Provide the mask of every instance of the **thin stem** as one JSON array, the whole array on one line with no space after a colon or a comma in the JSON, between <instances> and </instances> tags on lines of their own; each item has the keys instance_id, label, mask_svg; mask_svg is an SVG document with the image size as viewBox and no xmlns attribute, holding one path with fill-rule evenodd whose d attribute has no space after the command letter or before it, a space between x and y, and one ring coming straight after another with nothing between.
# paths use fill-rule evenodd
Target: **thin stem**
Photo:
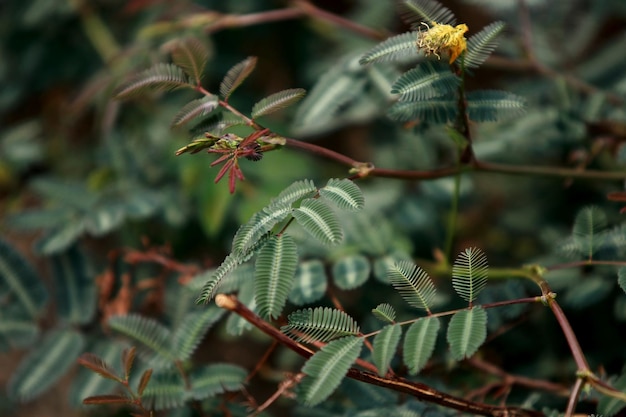
<instances>
[{"instance_id":1,"label":"thin stem","mask_svg":"<svg viewBox=\"0 0 626 417\"><path fill-rule=\"evenodd\" d=\"M626 266L626 261L622 261L588 260L581 261L576 261L567 263L555 264L545 268L550 271L553 270L558 270L562 269L578 267L594 265L601 266Z\"/></svg>"},{"instance_id":2,"label":"thin stem","mask_svg":"<svg viewBox=\"0 0 626 417\"><path fill-rule=\"evenodd\" d=\"M421 400L441 405L445 407L469 413L486 416L500 417L504 415L511 417L544 417L542 412L514 407L505 407L475 402L452 396L436 390L425 384L404 379L400 377L381 377L372 372L362 371L351 367L346 375L350 378L410 395ZM305 358L311 357L314 352L293 340L266 322L238 301L235 296L220 294L214 299L217 305L237 314L266 334Z\"/></svg>"},{"instance_id":3,"label":"thin stem","mask_svg":"<svg viewBox=\"0 0 626 417\"><path fill-rule=\"evenodd\" d=\"M563 417L572 417L574 414L579 395L584 385L584 382L582 378L577 378L573 388L572 389L569 398L566 410Z\"/></svg>"},{"instance_id":4,"label":"thin stem","mask_svg":"<svg viewBox=\"0 0 626 417\"><path fill-rule=\"evenodd\" d=\"M458 210L460 195L461 176L458 172L454 179L454 192L452 197L450 211L448 220L447 231L447 235L445 245L445 259L450 261L452 254L452 250L458 217Z\"/></svg>"},{"instance_id":5,"label":"thin stem","mask_svg":"<svg viewBox=\"0 0 626 417\"><path fill-rule=\"evenodd\" d=\"M560 326L570 348L571 352L579 371L589 371L589 366L583 352L572 328L564 313L555 299L550 297L548 300L548 304L556 318Z\"/></svg>"}]
</instances>

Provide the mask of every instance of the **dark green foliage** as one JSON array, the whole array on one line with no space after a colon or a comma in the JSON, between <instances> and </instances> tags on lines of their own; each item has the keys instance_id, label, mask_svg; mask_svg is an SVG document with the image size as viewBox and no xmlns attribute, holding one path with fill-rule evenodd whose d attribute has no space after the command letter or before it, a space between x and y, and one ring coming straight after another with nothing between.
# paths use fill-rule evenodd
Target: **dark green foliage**
<instances>
[{"instance_id":1,"label":"dark green foliage","mask_svg":"<svg viewBox=\"0 0 626 417\"><path fill-rule=\"evenodd\" d=\"M359 326L351 317L342 311L329 308L318 307L314 309L299 310L289 315L288 320L289 324L281 328L281 330L300 341L305 342L317 341L324 342L341 337L351 335L356 336L359 332Z\"/></svg>"}]
</instances>

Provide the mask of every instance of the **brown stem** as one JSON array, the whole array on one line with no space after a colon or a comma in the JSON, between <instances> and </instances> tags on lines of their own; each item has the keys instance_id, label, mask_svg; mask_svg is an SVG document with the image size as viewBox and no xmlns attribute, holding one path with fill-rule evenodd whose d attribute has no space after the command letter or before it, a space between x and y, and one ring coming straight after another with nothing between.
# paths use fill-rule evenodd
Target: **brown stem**
<instances>
[{"instance_id":1,"label":"brown stem","mask_svg":"<svg viewBox=\"0 0 626 417\"><path fill-rule=\"evenodd\" d=\"M411 395L421 400L437 404L460 411L486 416L500 417L504 416L515 417L541 417L545 415L541 412L514 407L504 407L474 402L452 396L436 390L424 384L397 377L381 377L374 373L352 368L348 370L347 376L360 381ZM258 316L238 301L236 296L220 294L214 299L217 305L237 314L268 335L305 358L311 357L314 352L285 335Z\"/></svg>"},{"instance_id":2,"label":"brown stem","mask_svg":"<svg viewBox=\"0 0 626 417\"><path fill-rule=\"evenodd\" d=\"M548 303L560 326L566 338L568 345L569 346L576 364L579 371L589 371L589 366L583 352L571 327L564 313L554 298L548 298Z\"/></svg>"},{"instance_id":3,"label":"brown stem","mask_svg":"<svg viewBox=\"0 0 626 417\"><path fill-rule=\"evenodd\" d=\"M584 386L584 382L582 378L577 378L577 379L571 391L566 410L563 417L573 417L575 410L577 402L578 404L578 399L583 386Z\"/></svg>"},{"instance_id":4,"label":"brown stem","mask_svg":"<svg viewBox=\"0 0 626 417\"><path fill-rule=\"evenodd\" d=\"M576 261L567 263L557 264L546 267L547 271L556 270L577 267L588 266L592 265L605 266L626 266L626 261L615 261L593 260L584 260L582 261Z\"/></svg>"}]
</instances>

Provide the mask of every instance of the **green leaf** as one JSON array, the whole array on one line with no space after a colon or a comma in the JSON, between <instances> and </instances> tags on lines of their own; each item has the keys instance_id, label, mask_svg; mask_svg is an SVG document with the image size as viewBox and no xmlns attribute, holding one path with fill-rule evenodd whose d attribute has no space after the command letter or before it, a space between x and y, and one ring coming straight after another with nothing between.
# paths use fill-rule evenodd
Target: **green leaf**
<instances>
[{"instance_id":1,"label":"green leaf","mask_svg":"<svg viewBox=\"0 0 626 417\"><path fill-rule=\"evenodd\" d=\"M335 262L332 268L332 272L335 284L342 290L350 290L358 287L364 284L367 280L371 271L370 261L362 255L357 254L341 258Z\"/></svg>"},{"instance_id":2,"label":"green leaf","mask_svg":"<svg viewBox=\"0 0 626 417\"><path fill-rule=\"evenodd\" d=\"M402 34L393 36L378 44L364 54L359 61L360 64L365 65L375 62L395 61L410 58L417 58L419 53L417 46L417 32L407 32Z\"/></svg>"},{"instance_id":3,"label":"green leaf","mask_svg":"<svg viewBox=\"0 0 626 417\"><path fill-rule=\"evenodd\" d=\"M391 93L400 95L399 101L421 101L436 97L444 96L456 91L460 83L460 79L457 75L450 71L449 65L429 61L425 61L414 68L406 72L399 77L392 86Z\"/></svg>"},{"instance_id":4,"label":"green leaf","mask_svg":"<svg viewBox=\"0 0 626 417\"><path fill-rule=\"evenodd\" d=\"M239 391L243 386L247 375L247 371L239 366L225 363L217 363L194 369L189 376L191 388L191 398L198 400L202 400L227 391Z\"/></svg>"},{"instance_id":5,"label":"green leaf","mask_svg":"<svg viewBox=\"0 0 626 417\"><path fill-rule=\"evenodd\" d=\"M172 52L172 59L174 64L182 68L189 77L198 85L200 85L204 70L209 57L209 49L201 41L196 38L188 38L178 42Z\"/></svg>"},{"instance_id":6,"label":"green leaf","mask_svg":"<svg viewBox=\"0 0 626 417\"><path fill-rule=\"evenodd\" d=\"M278 236L273 236L260 251L257 258L255 268L255 296L258 308L261 316L271 319L279 317L285 305L292 286L298 262L298 258L296 244L290 236L285 234Z\"/></svg>"},{"instance_id":7,"label":"green leaf","mask_svg":"<svg viewBox=\"0 0 626 417\"><path fill-rule=\"evenodd\" d=\"M300 180L296 181L280 192L278 196L272 199L269 206L266 207L262 210L268 214L274 211L276 207L291 207L292 204L305 197L312 197L313 193L317 192L317 189L312 181L307 179L308 180Z\"/></svg>"},{"instance_id":8,"label":"green leaf","mask_svg":"<svg viewBox=\"0 0 626 417\"><path fill-rule=\"evenodd\" d=\"M362 192L358 186L352 181L348 179L337 179L331 178L324 187L319 190L320 196L330 201L342 210L351 211L358 211L362 209L364 205L364 197Z\"/></svg>"},{"instance_id":9,"label":"green leaf","mask_svg":"<svg viewBox=\"0 0 626 417\"><path fill-rule=\"evenodd\" d=\"M32 346L37 339L40 333L37 323L28 319L13 317L8 316L10 315L0 315L0 352L10 350L26 348Z\"/></svg>"},{"instance_id":10,"label":"green leaf","mask_svg":"<svg viewBox=\"0 0 626 417\"><path fill-rule=\"evenodd\" d=\"M267 206L267 210L255 213L246 224L242 225L237 232L233 240L232 249L233 253L242 255L249 251L277 224L286 218L292 211L291 205L275 205Z\"/></svg>"},{"instance_id":11,"label":"green leaf","mask_svg":"<svg viewBox=\"0 0 626 417\"><path fill-rule=\"evenodd\" d=\"M422 21L427 23L430 25L432 21L441 24L446 24L454 26L456 22L454 15L449 9L441 5L438 1L432 0L401 0L399 3L400 15L405 22L411 25L413 29L419 29Z\"/></svg>"},{"instance_id":12,"label":"green leaf","mask_svg":"<svg viewBox=\"0 0 626 417\"><path fill-rule=\"evenodd\" d=\"M18 305L19 310L23 311L30 319L37 319L41 310L46 303L48 294L38 275L29 262L16 250L6 241L0 239L0 291L6 300L14 299L14 303Z\"/></svg>"},{"instance_id":13,"label":"green leaf","mask_svg":"<svg viewBox=\"0 0 626 417\"><path fill-rule=\"evenodd\" d=\"M418 266L414 265L411 261L401 261L396 263L387 270L387 277L389 281L400 294L411 306L430 311L430 306L436 294L436 288L427 273Z\"/></svg>"},{"instance_id":14,"label":"green leaf","mask_svg":"<svg viewBox=\"0 0 626 417\"><path fill-rule=\"evenodd\" d=\"M327 279L324 264L319 260L315 259L299 263L294 279L294 282L289 297L289 301L294 304L299 305L315 302L324 296L327 288Z\"/></svg>"},{"instance_id":15,"label":"green leaf","mask_svg":"<svg viewBox=\"0 0 626 417\"><path fill-rule=\"evenodd\" d=\"M602 237L600 233L607 226L607 219L605 214L599 206L588 206L579 211L575 219L573 229L573 238L579 252L588 259L592 259L593 255L598 249L602 242Z\"/></svg>"},{"instance_id":16,"label":"green leaf","mask_svg":"<svg viewBox=\"0 0 626 417\"><path fill-rule=\"evenodd\" d=\"M115 98L120 99L124 99L139 96L149 91L170 91L179 88L187 87L190 88L194 87L190 83L183 69L173 64L163 63L159 63L137 75L118 89L115 94Z\"/></svg>"},{"instance_id":17,"label":"green leaf","mask_svg":"<svg viewBox=\"0 0 626 417\"><path fill-rule=\"evenodd\" d=\"M158 369L174 366L174 362L177 358L177 354L172 347L172 335L170 330L155 320L151 318L144 317L137 314L130 314L123 316L113 316L107 321L110 328L124 335L132 340L134 345L139 344L138 351L146 360L149 366Z\"/></svg>"},{"instance_id":18,"label":"green leaf","mask_svg":"<svg viewBox=\"0 0 626 417\"><path fill-rule=\"evenodd\" d=\"M299 88L287 89L273 94L261 100L254 105L252 109L252 118L255 119L262 116L267 115L287 107L302 99L306 94L306 90Z\"/></svg>"},{"instance_id":19,"label":"green leaf","mask_svg":"<svg viewBox=\"0 0 626 417\"><path fill-rule=\"evenodd\" d=\"M49 229L67 221L71 218L73 211L67 207L60 207L62 208L38 209L28 209L15 214L9 215L6 222L7 226L19 230L27 230Z\"/></svg>"},{"instance_id":20,"label":"green leaf","mask_svg":"<svg viewBox=\"0 0 626 417\"><path fill-rule=\"evenodd\" d=\"M396 317L396 313L394 308L390 304L386 303L381 303L374 309L372 309L372 312L376 318L384 322L390 323L394 323Z\"/></svg>"},{"instance_id":21,"label":"green leaf","mask_svg":"<svg viewBox=\"0 0 626 417\"><path fill-rule=\"evenodd\" d=\"M346 337L341 339L333 341L329 343L307 360L301 371L307 375L302 381L300 385L301 390L298 397L306 406L314 406L327 399L342 381L349 369L359 356L363 343L363 339L356 337Z\"/></svg>"},{"instance_id":22,"label":"green leaf","mask_svg":"<svg viewBox=\"0 0 626 417\"><path fill-rule=\"evenodd\" d=\"M233 66L226 74L220 85L220 94L224 100L228 100L229 97L233 92L250 74L255 68L257 61L257 57L249 57Z\"/></svg>"},{"instance_id":23,"label":"green leaf","mask_svg":"<svg viewBox=\"0 0 626 417\"><path fill-rule=\"evenodd\" d=\"M424 122L439 124L451 122L455 120L457 116L457 106L456 99L444 97L432 98L426 101L410 102L398 101L389 108L387 113L392 120L401 121L401 122L412 121L417 119Z\"/></svg>"},{"instance_id":24,"label":"green leaf","mask_svg":"<svg viewBox=\"0 0 626 417\"><path fill-rule=\"evenodd\" d=\"M318 199L308 199L303 201L299 208L293 210L293 216L300 225L312 236L323 243L330 245L338 244L343 239L343 233L336 215L328 205Z\"/></svg>"},{"instance_id":25,"label":"green leaf","mask_svg":"<svg viewBox=\"0 0 626 417\"><path fill-rule=\"evenodd\" d=\"M583 309L598 303L606 298L611 293L614 288L614 282L599 276L587 275L579 282L573 283L567 291L564 297L559 297L563 306L566 306L575 309Z\"/></svg>"},{"instance_id":26,"label":"green leaf","mask_svg":"<svg viewBox=\"0 0 626 417\"><path fill-rule=\"evenodd\" d=\"M447 339L450 346L450 351L453 359L460 360L472 356L485 341L487 333L487 313L481 306L476 306L470 309L460 311L453 315L448 326Z\"/></svg>"},{"instance_id":27,"label":"green leaf","mask_svg":"<svg viewBox=\"0 0 626 417\"><path fill-rule=\"evenodd\" d=\"M419 319L410 326L406 333L403 348L403 353L404 363L408 366L410 375L415 375L421 371L432 356L440 327L440 320L436 317L425 317Z\"/></svg>"},{"instance_id":28,"label":"green leaf","mask_svg":"<svg viewBox=\"0 0 626 417\"><path fill-rule=\"evenodd\" d=\"M170 126L175 127L184 124L197 117L205 116L213 111L218 105L218 98L213 95L208 95L202 98L194 100L186 104L174 117Z\"/></svg>"},{"instance_id":29,"label":"green leaf","mask_svg":"<svg viewBox=\"0 0 626 417\"><path fill-rule=\"evenodd\" d=\"M479 122L498 121L510 119L522 115L525 111L525 100L517 95L504 91L488 90L472 91L467 94L468 108L468 116L471 120Z\"/></svg>"},{"instance_id":30,"label":"green leaf","mask_svg":"<svg viewBox=\"0 0 626 417\"><path fill-rule=\"evenodd\" d=\"M178 360L183 361L189 359L201 342L208 331L223 315L225 311L215 306L211 306L201 311L193 311L185 315L176 329L172 338L173 350Z\"/></svg>"},{"instance_id":31,"label":"green leaf","mask_svg":"<svg viewBox=\"0 0 626 417\"><path fill-rule=\"evenodd\" d=\"M626 267L620 267L618 271L618 283L619 285L626 294Z\"/></svg>"},{"instance_id":32,"label":"green leaf","mask_svg":"<svg viewBox=\"0 0 626 417\"><path fill-rule=\"evenodd\" d=\"M477 68L488 58L498 45L497 38L506 25L500 21L496 21L483 28L482 30L469 38L467 42L467 50L465 54L463 63L466 68Z\"/></svg>"},{"instance_id":33,"label":"green leaf","mask_svg":"<svg viewBox=\"0 0 626 417\"><path fill-rule=\"evenodd\" d=\"M470 303L474 301L480 292L487 285L488 266L487 259L484 253L479 248L467 248L457 256L452 269L452 281L453 287L459 296Z\"/></svg>"},{"instance_id":34,"label":"green leaf","mask_svg":"<svg viewBox=\"0 0 626 417\"><path fill-rule=\"evenodd\" d=\"M68 221L56 228L49 231L40 239L36 242L35 247L36 251L43 255L52 255L60 253L66 250L75 243L76 243L85 231L85 223L82 218Z\"/></svg>"},{"instance_id":35,"label":"green leaf","mask_svg":"<svg viewBox=\"0 0 626 417\"><path fill-rule=\"evenodd\" d=\"M185 388L185 383L179 371L167 369L153 372L151 378L142 395L142 402L149 404L156 410L163 410L182 407L187 400L189 395Z\"/></svg>"},{"instance_id":36,"label":"green leaf","mask_svg":"<svg viewBox=\"0 0 626 417\"><path fill-rule=\"evenodd\" d=\"M61 319L71 324L80 325L89 323L93 318L96 310L97 302L97 290L95 284L94 278L88 270L87 261L82 253L75 245L69 250L51 258L52 266L52 274L54 279L56 291L56 301L57 311Z\"/></svg>"},{"instance_id":37,"label":"green leaf","mask_svg":"<svg viewBox=\"0 0 626 417\"><path fill-rule=\"evenodd\" d=\"M402 333L400 324L386 325L375 338L373 344L373 361L378 370L378 375L382 377L386 375L390 365L391 361L395 355Z\"/></svg>"},{"instance_id":38,"label":"green leaf","mask_svg":"<svg viewBox=\"0 0 626 417\"><path fill-rule=\"evenodd\" d=\"M212 272L209 278L205 283L197 300L196 303L208 303L215 295L220 284L225 277L236 269L244 260L240 257L233 253L231 253L223 260L219 267Z\"/></svg>"},{"instance_id":39,"label":"green leaf","mask_svg":"<svg viewBox=\"0 0 626 417\"><path fill-rule=\"evenodd\" d=\"M602 395L599 400L597 409L598 415L610 417L618 413L622 408L626 407L626 403L624 401L614 397L606 395ZM612 384L613 388L626 394L626 374L623 374Z\"/></svg>"},{"instance_id":40,"label":"green leaf","mask_svg":"<svg viewBox=\"0 0 626 417\"><path fill-rule=\"evenodd\" d=\"M10 398L21 401L28 401L37 397L57 383L60 378L74 365L84 346L84 337L76 331L68 329L64 330L52 330L46 337L41 344L27 354L21 361L8 383L7 392Z\"/></svg>"},{"instance_id":41,"label":"green leaf","mask_svg":"<svg viewBox=\"0 0 626 417\"><path fill-rule=\"evenodd\" d=\"M288 316L288 325L282 327L281 331L296 339L297 341L306 343L315 341L324 342L341 337L348 336L357 336L359 333L359 327L355 320L343 311L334 309L327 307L318 307L314 309L297 310Z\"/></svg>"},{"instance_id":42,"label":"green leaf","mask_svg":"<svg viewBox=\"0 0 626 417\"><path fill-rule=\"evenodd\" d=\"M239 315L231 312L226 322L226 330L228 334L235 336L241 336L246 331L252 329L252 326L249 322ZM257 309L254 291L255 286L253 280L242 283L238 293L238 300L251 311L256 312Z\"/></svg>"}]
</instances>

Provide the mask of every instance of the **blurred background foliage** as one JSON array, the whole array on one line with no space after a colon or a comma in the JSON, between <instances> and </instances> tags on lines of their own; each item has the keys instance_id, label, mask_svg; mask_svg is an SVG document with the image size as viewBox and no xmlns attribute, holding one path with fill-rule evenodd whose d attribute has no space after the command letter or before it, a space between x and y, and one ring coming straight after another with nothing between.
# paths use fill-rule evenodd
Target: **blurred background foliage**
<instances>
[{"instance_id":1,"label":"blurred background foliage","mask_svg":"<svg viewBox=\"0 0 626 417\"><path fill-rule=\"evenodd\" d=\"M252 25L230 17L299 6L304 3L275 0L206 1L122 0L10 0L0 3L0 215L4 257L21 257L13 265L33 265L26 273L30 294L39 294L29 314L10 308L11 284L1 283L0 318L28 317L34 323L19 341L0 332L0 381L10 389L0 399L0 410L11 415L80 415L87 412L61 384L42 396L58 379L71 380L74 358L91 342L113 358L117 356L100 345L112 336L100 322L108 317L102 301L102 271L109 265L120 277L130 273L136 293L125 309L172 322L193 305L193 296L163 300L184 290L178 282L203 268L219 265L237 228L294 180L309 178L318 183L347 175L345 168L321 158L288 149L269 153L259 162L242 162L247 179L232 196L225 183L212 184L216 171L205 154L173 156L188 140L188 131L170 128L171 117L195 95L186 91L123 102L111 100L113 89L129 76L157 62L168 61L173 41L189 36L199 37L212 51L203 86L215 92L225 71L249 55L259 56L258 68L229 102L244 112L260 99L281 89L301 87L310 91L301 105L266 119L265 126L281 134L311 141L384 168L428 170L453 163L455 145L441 125L421 125L410 129L385 117L391 98L390 87L400 71L392 65L360 66L359 57L384 37L406 31L391 2L376 0L316 1L316 6L378 31L379 39L351 31L313 14L300 12L289 19ZM611 171L626 170L626 59L626 4L622 0L553 2L543 0L443 1L471 31L498 19L508 24L496 54L468 80L470 88L495 88L514 92L527 100L527 114L509 121L474 125L475 151L480 160L511 164L564 166ZM625 233L619 203L608 201L607 193L624 191L624 181L583 180L541 176L477 173L463 177L454 253L472 244L484 248L492 265L515 266L535 262L549 265L569 259L567 239L578 210L593 203L606 213L611 239L598 256L624 260ZM431 259L433 250L444 246L454 179L425 181L363 180L368 220L351 226L357 235L370 227L377 233L347 242L358 247L333 253L313 247L308 255L312 264L319 259L331 265L345 255L364 254L379 261L390 255ZM585 352L611 376L623 372L626 298L616 285L614 268L591 267L556 272L547 276L563 302ZM560 332L550 318L532 309L489 318L493 331L512 321L516 328L487 346L487 356L507 370L568 383L574 367ZM63 338L72 349L39 392L7 381L40 340ZM264 349L264 341L253 335L250 345L234 340L221 329L211 336L225 341L208 354L200 352L198 360L228 360L251 369L255 360L246 357L245 348ZM346 307L363 316L380 301L381 284L373 284L342 293ZM196 270L177 271L156 262L145 267L119 254L125 247L195 264ZM531 290L519 283L489 287L495 300L520 297ZM448 380L439 380L450 389L478 385L472 374L458 368ZM563 399L514 392L519 399L559 408ZM69 287L82 289L75 313L63 290ZM275 357L276 369L293 367L293 357ZM168 307L187 300L188 306L177 312ZM255 394L266 395L273 388L262 387ZM112 284L116 291L126 286L120 281Z\"/></svg>"}]
</instances>

